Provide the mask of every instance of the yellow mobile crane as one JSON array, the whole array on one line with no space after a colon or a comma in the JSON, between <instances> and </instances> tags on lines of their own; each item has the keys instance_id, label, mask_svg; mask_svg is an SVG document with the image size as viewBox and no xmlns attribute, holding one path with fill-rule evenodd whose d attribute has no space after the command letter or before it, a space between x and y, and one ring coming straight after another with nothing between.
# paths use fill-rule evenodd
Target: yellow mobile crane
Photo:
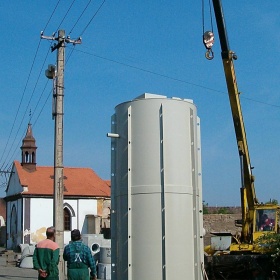
<instances>
[{"instance_id":1,"label":"yellow mobile crane","mask_svg":"<svg viewBox=\"0 0 280 280\"><path fill-rule=\"evenodd\" d=\"M252 174L252 167L250 161L248 146L242 113L238 88L236 78L234 67L234 61L238 58L229 47L222 7L221 0L212 0L214 9L221 48L221 53L228 92L235 131L238 150L240 158L241 172L241 179L242 183L241 188L241 197L242 219L241 221L236 221L236 225L242 226L242 229L240 238L234 238L232 243L230 246L230 253L243 253L248 252L256 253L260 252L260 247L255 245L256 239L262 235L273 232L277 234L278 228L277 210L279 209L279 205L269 204L263 204L258 202L256 195L254 184L254 177Z\"/></svg>"}]
</instances>

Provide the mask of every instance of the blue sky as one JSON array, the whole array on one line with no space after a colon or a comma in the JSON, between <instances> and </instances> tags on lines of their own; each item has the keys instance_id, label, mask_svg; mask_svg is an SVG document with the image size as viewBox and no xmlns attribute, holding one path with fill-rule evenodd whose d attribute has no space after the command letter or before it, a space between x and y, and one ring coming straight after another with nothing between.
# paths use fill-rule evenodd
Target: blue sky
<instances>
[{"instance_id":1,"label":"blue sky","mask_svg":"<svg viewBox=\"0 0 280 280\"><path fill-rule=\"evenodd\" d=\"M55 64L56 53L49 53L50 41L40 39L40 31L49 36L59 29L63 29L74 39L82 35L82 44L76 46L68 45L66 49L64 139L64 166L91 167L104 179L110 179L110 140L105 136L110 130L110 119L116 105L134 98L145 92L192 99L196 105L201 122L203 182L203 199L210 205L227 206L240 205L240 173L239 160L220 52L220 47L214 17L213 22L216 41L213 48L216 57L211 62L204 58L205 49L202 42L202 28L201 1L159 1L137 0L131 1L107 0L88 26L88 24L104 0L92 0L87 9L82 13L89 0L69 1L64 0L18 1L13 0L0 2L1 24L1 49L0 142L0 165L4 170L14 159L20 160L20 145L28 123L30 108L32 113L33 132L37 142L37 165L53 165L53 140L54 123L51 116L51 82L46 79L44 72L48 64ZM280 77L279 1L224 1L223 5L230 46L238 55L235 67L239 89L242 93L241 100L252 165L254 169L256 192L260 201L266 202L271 198L280 200L278 174L280 153L279 149L280 113L279 81ZM205 11L205 30L212 29L207 5ZM0 195L5 195L1 187Z\"/></svg>"}]
</instances>

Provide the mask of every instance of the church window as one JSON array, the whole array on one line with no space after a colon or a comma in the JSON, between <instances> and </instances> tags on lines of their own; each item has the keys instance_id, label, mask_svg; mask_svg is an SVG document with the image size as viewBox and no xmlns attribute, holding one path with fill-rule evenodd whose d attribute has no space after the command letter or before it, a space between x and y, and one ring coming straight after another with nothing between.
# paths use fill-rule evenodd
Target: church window
<instances>
[{"instance_id":1,"label":"church window","mask_svg":"<svg viewBox=\"0 0 280 280\"><path fill-rule=\"evenodd\" d=\"M66 206L64 209L64 230L66 231L70 231L71 229L71 215L70 211Z\"/></svg>"},{"instance_id":2,"label":"church window","mask_svg":"<svg viewBox=\"0 0 280 280\"><path fill-rule=\"evenodd\" d=\"M25 163L29 163L29 153L27 152L25 152Z\"/></svg>"}]
</instances>

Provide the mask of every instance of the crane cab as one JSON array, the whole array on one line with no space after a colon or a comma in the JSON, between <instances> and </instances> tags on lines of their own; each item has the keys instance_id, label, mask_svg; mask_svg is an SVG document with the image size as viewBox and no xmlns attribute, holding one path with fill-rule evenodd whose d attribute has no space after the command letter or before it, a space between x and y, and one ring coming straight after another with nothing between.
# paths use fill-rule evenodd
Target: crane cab
<instances>
[{"instance_id":1,"label":"crane cab","mask_svg":"<svg viewBox=\"0 0 280 280\"><path fill-rule=\"evenodd\" d=\"M255 208L254 222L253 227L254 225L253 238L253 242L257 240L256 239L265 234L274 233L278 233L279 231L278 218L278 211L279 207L278 205L268 204L264 204L266 205L259 206Z\"/></svg>"}]
</instances>

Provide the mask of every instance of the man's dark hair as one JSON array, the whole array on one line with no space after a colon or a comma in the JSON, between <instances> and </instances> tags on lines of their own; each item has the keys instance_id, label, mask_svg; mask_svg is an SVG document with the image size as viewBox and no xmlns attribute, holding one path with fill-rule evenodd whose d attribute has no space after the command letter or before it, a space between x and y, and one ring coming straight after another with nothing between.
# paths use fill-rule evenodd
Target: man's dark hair
<instances>
[{"instance_id":1,"label":"man's dark hair","mask_svg":"<svg viewBox=\"0 0 280 280\"><path fill-rule=\"evenodd\" d=\"M46 231L46 235L48 239L54 237L55 235L55 228L53 227L48 227Z\"/></svg>"},{"instance_id":2,"label":"man's dark hair","mask_svg":"<svg viewBox=\"0 0 280 280\"><path fill-rule=\"evenodd\" d=\"M71 231L71 239L72 241L76 241L81 239L81 235L79 230L77 229L75 229Z\"/></svg>"}]
</instances>

